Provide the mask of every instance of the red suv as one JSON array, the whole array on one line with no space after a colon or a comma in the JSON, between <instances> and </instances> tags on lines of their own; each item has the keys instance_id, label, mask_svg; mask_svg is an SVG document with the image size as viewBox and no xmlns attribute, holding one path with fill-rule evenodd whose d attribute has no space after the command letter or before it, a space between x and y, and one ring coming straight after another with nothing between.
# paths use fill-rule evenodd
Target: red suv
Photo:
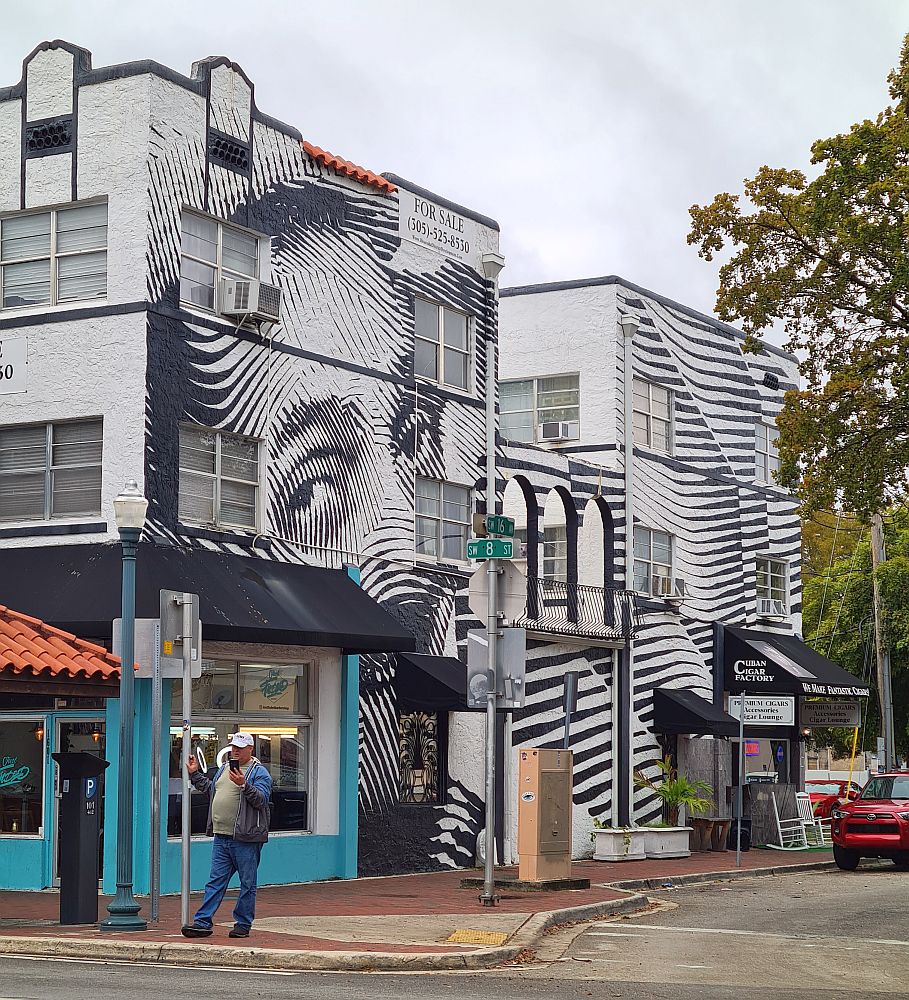
<instances>
[{"instance_id":1,"label":"red suv","mask_svg":"<svg viewBox=\"0 0 909 1000\"><path fill-rule=\"evenodd\" d=\"M898 866L909 866L909 770L876 775L870 779L857 799L833 809L832 832L835 865L844 870L854 871L862 857L890 858Z\"/></svg>"}]
</instances>

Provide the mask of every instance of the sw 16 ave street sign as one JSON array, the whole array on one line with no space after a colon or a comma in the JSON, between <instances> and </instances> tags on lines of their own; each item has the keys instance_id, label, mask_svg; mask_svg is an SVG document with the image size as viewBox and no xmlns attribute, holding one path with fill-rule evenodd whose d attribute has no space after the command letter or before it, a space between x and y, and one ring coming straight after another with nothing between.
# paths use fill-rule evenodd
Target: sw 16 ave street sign
<instances>
[{"instance_id":1,"label":"sw 16 ave street sign","mask_svg":"<svg viewBox=\"0 0 909 1000\"><path fill-rule=\"evenodd\" d=\"M504 559L513 559L513 542L509 540L497 539L474 539L467 542L467 555L469 559L487 559L491 558Z\"/></svg>"}]
</instances>

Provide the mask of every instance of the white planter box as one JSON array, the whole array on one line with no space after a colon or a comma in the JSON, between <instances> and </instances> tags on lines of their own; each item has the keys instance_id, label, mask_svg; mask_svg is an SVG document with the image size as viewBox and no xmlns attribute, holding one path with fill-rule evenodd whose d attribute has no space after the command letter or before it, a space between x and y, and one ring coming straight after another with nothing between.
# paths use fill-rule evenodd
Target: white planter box
<instances>
[{"instance_id":1,"label":"white planter box","mask_svg":"<svg viewBox=\"0 0 909 1000\"><path fill-rule=\"evenodd\" d=\"M614 862L637 860L644 860L647 856L647 838L649 831L642 828L629 829L607 828L595 830L595 839L594 860Z\"/></svg>"},{"instance_id":2,"label":"white planter box","mask_svg":"<svg viewBox=\"0 0 909 1000\"><path fill-rule=\"evenodd\" d=\"M693 828L687 827L652 827L646 829L645 840L645 850L647 858L681 858L690 856L690 835Z\"/></svg>"}]
</instances>

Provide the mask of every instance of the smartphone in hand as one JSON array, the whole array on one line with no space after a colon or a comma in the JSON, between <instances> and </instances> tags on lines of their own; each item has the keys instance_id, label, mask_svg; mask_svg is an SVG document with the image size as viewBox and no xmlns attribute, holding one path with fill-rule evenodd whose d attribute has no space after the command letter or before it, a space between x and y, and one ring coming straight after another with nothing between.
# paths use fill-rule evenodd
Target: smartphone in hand
<instances>
[{"instance_id":1,"label":"smartphone in hand","mask_svg":"<svg viewBox=\"0 0 909 1000\"><path fill-rule=\"evenodd\" d=\"M229 769L234 772L238 772L241 770L239 761L231 757L228 760Z\"/></svg>"}]
</instances>

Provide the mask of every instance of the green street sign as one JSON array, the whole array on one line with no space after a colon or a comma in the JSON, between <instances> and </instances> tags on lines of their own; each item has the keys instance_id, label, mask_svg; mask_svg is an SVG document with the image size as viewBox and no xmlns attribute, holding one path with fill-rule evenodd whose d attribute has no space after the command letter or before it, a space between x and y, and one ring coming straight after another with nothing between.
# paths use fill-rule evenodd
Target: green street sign
<instances>
[{"instance_id":1,"label":"green street sign","mask_svg":"<svg viewBox=\"0 0 909 1000\"><path fill-rule=\"evenodd\" d=\"M485 526L488 534L503 536L510 538L514 537L515 527L515 523L514 519L499 515L486 515L485 520Z\"/></svg>"},{"instance_id":2,"label":"green street sign","mask_svg":"<svg viewBox=\"0 0 909 1000\"><path fill-rule=\"evenodd\" d=\"M513 542L501 539L476 539L467 541L467 558L480 560L492 558L513 559Z\"/></svg>"}]
</instances>

